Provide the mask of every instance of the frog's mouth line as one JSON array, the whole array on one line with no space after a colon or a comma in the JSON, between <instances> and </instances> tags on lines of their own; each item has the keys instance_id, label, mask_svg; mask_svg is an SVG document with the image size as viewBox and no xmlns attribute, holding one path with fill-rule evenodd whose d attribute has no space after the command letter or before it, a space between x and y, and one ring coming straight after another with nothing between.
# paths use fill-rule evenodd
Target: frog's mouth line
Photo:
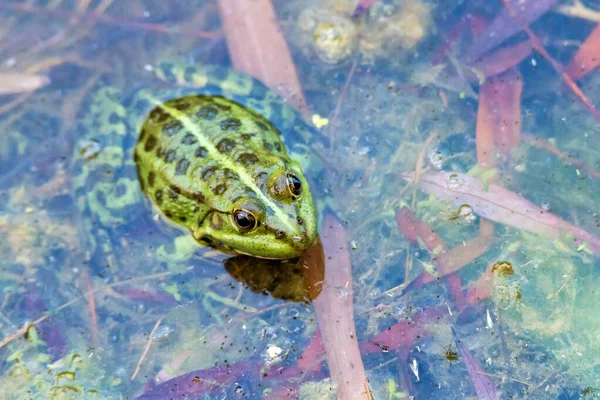
<instances>
[{"instance_id":1,"label":"frog's mouth line","mask_svg":"<svg viewBox=\"0 0 600 400\"><path fill-rule=\"evenodd\" d=\"M273 235L267 240L279 244L279 246L293 249L299 254L303 253L308 247L308 237L300 235L287 236L281 235L280 230L263 223L262 225L266 231ZM241 254L253 257L269 259L285 259L282 257L271 257L263 255L258 255L254 252L250 251L245 251L237 246L233 247L222 242L211 239L207 240L205 230L200 228L192 231L193 238L199 242L209 243L221 249L226 249L238 254ZM216 212L222 215L224 219L230 218L232 213L228 211L224 211L212 208L212 212ZM256 241L250 236L248 239L257 245L265 243L264 236L261 241ZM242 235L246 235L249 233L236 232L235 234L231 234L231 236ZM217 232L218 230L213 227L207 227L211 231ZM273 250L276 254L279 251ZM204 234L200 234L201 230Z\"/></svg>"}]
</instances>

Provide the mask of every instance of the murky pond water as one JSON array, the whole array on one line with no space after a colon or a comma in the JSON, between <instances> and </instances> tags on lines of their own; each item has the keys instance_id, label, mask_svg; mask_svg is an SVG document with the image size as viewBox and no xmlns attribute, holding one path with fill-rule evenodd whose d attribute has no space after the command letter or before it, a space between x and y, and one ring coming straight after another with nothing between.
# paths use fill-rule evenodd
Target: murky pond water
<instances>
[{"instance_id":1,"label":"murky pond water","mask_svg":"<svg viewBox=\"0 0 600 400\"><path fill-rule=\"evenodd\" d=\"M600 245L600 89L600 14L594 1L525 0L438 2L422 0L219 1L4 0L0 10L0 399L209 399L264 398L338 399L464 398L563 399L600 397L600 331L598 277Z\"/></svg>"}]
</instances>

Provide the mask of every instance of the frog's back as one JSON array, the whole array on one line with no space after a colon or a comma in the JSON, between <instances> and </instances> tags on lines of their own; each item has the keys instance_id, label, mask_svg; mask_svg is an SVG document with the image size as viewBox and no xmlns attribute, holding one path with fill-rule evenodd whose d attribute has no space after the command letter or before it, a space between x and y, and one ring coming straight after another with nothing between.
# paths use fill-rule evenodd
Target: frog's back
<instances>
[{"instance_id":1,"label":"frog's back","mask_svg":"<svg viewBox=\"0 0 600 400\"><path fill-rule=\"evenodd\" d=\"M236 199L253 192L253 185L263 192L266 184L261 187L263 177L268 176L275 167L288 168L288 155L279 133L268 120L257 113L232 100L219 96L196 94L188 94L156 105L142 126L134 156L142 189L154 202L166 216L187 225L188 215L195 215L196 220L190 223L197 224L210 210L217 209L227 213Z\"/></svg>"}]
</instances>

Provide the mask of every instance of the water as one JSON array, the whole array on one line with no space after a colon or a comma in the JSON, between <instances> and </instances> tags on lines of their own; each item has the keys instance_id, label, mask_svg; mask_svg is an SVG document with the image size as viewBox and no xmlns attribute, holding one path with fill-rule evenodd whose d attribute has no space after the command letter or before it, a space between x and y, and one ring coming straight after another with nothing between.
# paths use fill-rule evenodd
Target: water
<instances>
[{"instance_id":1,"label":"water","mask_svg":"<svg viewBox=\"0 0 600 400\"><path fill-rule=\"evenodd\" d=\"M0 185L0 396L9 399L174 398L344 398L367 381L374 399L408 398L597 398L600 388L597 270L599 264L600 128L594 113L600 79L592 53L578 53L600 18L590 0L585 11L554 1L505 2L521 23L514 22L501 1L432 2L413 0L346 1L274 2L276 19L291 58L255 14L267 13L266 5L254 1L235 24L221 23L248 3L231 7L231 1L5 1L0 4ZM140 207L130 221L111 230L111 257L89 254L89 235L98 229L79 209L72 188L74 148L82 148L90 159L103 154L99 144L82 135L90 96L100 87L112 85L131 95L138 89L157 86L155 74L163 58L183 63L236 66L258 76L291 104L298 105L317 128L310 138L285 138L305 143L300 159L311 180L311 189L320 209L324 254L278 263L198 249L193 259L158 260L155 250L180 233ZM524 24L542 41L545 50L532 51ZM289 79L292 61L307 104ZM240 56L261 52L261 62L244 62ZM572 80L556 71L562 64ZM246 20L253 34L241 31Z\"/></svg>"}]
</instances>

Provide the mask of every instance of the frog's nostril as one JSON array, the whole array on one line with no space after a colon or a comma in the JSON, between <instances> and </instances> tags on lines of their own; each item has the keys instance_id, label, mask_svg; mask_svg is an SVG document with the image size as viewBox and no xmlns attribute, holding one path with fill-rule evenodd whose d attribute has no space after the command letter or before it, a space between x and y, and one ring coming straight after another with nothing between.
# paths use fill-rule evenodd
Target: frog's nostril
<instances>
[{"instance_id":1,"label":"frog's nostril","mask_svg":"<svg viewBox=\"0 0 600 400\"><path fill-rule=\"evenodd\" d=\"M285 232L282 230L278 230L275 234L276 238L280 239L284 237L285 237Z\"/></svg>"}]
</instances>

